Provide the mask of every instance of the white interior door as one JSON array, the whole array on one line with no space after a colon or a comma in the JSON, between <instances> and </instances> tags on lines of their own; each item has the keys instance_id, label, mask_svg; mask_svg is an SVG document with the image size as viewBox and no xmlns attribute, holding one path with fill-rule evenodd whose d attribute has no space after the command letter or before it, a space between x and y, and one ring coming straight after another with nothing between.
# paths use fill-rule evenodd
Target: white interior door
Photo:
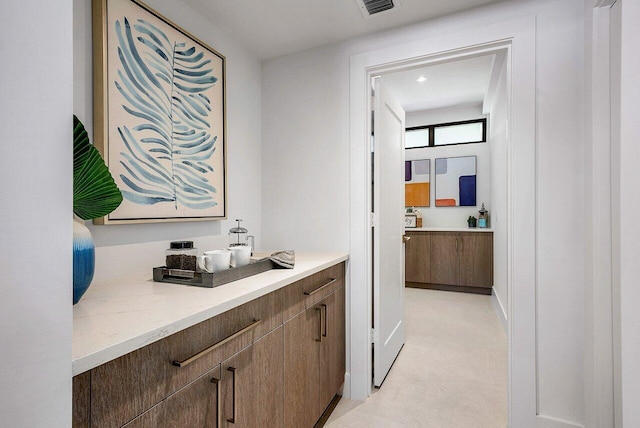
<instances>
[{"instance_id":1,"label":"white interior door","mask_svg":"<svg viewBox=\"0 0 640 428\"><path fill-rule=\"evenodd\" d=\"M404 228L404 147L405 112L386 90L380 78L375 78L374 115L373 170L373 209L374 213L373 230L373 329L374 386L380 386L384 380L404 343L404 246L403 242Z\"/></svg>"}]
</instances>

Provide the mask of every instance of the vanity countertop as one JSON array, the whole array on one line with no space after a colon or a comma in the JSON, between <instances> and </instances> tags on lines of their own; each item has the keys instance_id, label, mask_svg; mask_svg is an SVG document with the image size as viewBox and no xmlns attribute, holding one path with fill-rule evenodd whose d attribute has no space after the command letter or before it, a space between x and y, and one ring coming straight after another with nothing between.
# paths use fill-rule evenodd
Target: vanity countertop
<instances>
[{"instance_id":1,"label":"vanity countertop","mask_svg":"<svg viewBox=\"0 0 640 428\"><path fill-rule=\"evenodd\" d=\"M152 272L94 282L73 310L73 329L72 362L73 376L79 374L210 318L348 259L348 253L296 253L295 267L291 269L275 269L214 288L207 288L152 281Z\"/></svg>"},{"instance_id":2,"label":"vanity countertop","mask_svg":"<svg viewBox=\"0 0 640 428\"><path fill-rule=\"evenodd\" d=\"M405 232L493 232L492 228L477 228L479 227L474 228L462 227L457 228L453 227L421 227L419 228L405 228Z\"/></svg>"}]
</instances>

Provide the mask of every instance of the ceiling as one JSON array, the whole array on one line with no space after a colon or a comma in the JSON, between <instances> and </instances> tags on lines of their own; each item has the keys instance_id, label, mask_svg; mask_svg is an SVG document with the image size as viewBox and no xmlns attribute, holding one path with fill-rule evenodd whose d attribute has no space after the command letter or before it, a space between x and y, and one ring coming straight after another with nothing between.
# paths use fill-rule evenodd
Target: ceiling
<instances>
[{"instance_id":1,"label":"ceiling","mask_svg":"<svg viewBox=\"0 0 640 428\"><path fill-rule=\"evenodd\" d=\"M182 0L201 13L261 59L267 59L335 42L370 33L394 28L490 3L498 0L399 0L400 6L391 11L381 13L365 19L355 0Z\"/></svg>"},{"instance_id":2,"label":"ceiling","mask_svg":"<svg viewBox=\"0 0 640 428\"><path fill-rule=\"evenodd\" d=\"M467 105L482 105L489 90L495 59L495 54L481 56L386 74L382 78L383 83L407 112L419 111ZM425 77L427 81L421 82L416 81L421 76Z\"/></svg>"}]
</instances>

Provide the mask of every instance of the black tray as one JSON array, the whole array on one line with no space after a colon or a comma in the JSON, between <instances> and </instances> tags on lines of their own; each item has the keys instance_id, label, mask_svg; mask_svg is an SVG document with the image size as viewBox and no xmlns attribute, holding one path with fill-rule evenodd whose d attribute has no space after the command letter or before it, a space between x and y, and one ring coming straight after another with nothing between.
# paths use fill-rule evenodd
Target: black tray
<instances>
[{"instance_id":1,"label":"black tray","mask_svg":"<svg viewBox=\"0 0 640 428\"><path fill-rule=\"evenodd\" d=\"M167 269L165 266L153 268L153 280L157 282L164 282L212 288L267 271L279 267L268 258L264 258L256 261L253 261L249 264L241 267L231 268L221 272L211 273L195 271L172 269Z\"/></svg>"}]
</instances>

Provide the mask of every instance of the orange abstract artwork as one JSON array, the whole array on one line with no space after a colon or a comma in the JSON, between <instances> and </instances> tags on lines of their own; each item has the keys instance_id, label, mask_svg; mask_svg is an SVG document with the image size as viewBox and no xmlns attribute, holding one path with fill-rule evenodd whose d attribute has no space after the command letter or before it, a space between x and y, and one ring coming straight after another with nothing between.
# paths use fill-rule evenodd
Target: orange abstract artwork
<instances>
[{"instance_id":1,"label":"orange abstract artwork","mask_svg":"<svg viewBox=\"0 0 640 428\"><path fill-rule=\"evenodd\" d=\"M425 207L430 205L430 183L409 183L405 184L405 206L418 206Z\"/></svg>"},{"instance_id":2,"label":"orange abstract artwork","mask_svg":"<svg viewBox=\"0 0 640 428\"><path fill-rule=\"evenodd\" d=\"M416 160L405 161L405 206L422 207L430 207L430 159L420 159Z\"/></svg>"}]
</instances>

